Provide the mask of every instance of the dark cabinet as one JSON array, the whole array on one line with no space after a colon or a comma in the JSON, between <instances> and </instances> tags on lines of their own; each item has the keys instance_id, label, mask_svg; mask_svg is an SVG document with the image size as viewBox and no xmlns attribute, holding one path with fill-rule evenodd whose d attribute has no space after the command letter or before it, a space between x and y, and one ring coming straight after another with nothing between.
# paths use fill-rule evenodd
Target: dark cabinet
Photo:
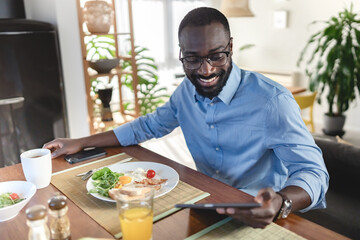
<instances>
[{"instance_id":1,"label":"dark cabinet","mask_svg":"<svg viewBox=\"0 0 360 240\"><path fill-rule=\"evenodd\" d=\"M0 19L0 136L0 165L10 165L19 161L19 154L24 151L33 148L39 148L46 142L51 140L56 137L64 137L68 136L61 65L56 32L51 24L47 23L22 19Z\"/></svg>"}]
</instances>

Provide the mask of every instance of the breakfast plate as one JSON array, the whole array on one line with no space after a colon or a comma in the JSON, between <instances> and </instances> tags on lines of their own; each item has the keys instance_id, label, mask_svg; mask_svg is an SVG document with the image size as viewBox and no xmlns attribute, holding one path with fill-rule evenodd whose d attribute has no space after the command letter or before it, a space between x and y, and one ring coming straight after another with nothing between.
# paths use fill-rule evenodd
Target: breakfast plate
<instances>
[{"instance_id":1,"label":"breakfast plate","mask_svg":"<svg viewBox=\"0 0 360 240\"><path fill-rule=\"evenodd\" d=\"M145 170L151 169L156 172L154 179L167 179L166 183L161 184L161 188L155 192L155 198L162 196L168 193L175 188L179 180L179 176L177 172L172 168L166 165L158 163L150 162L129 162L127 163L122 163L114 164L109 167L111 171L121 173L125 173L133 171L137 169L137 168L141 168ZM104 201L112 202L116 202L116 201L108 197L103 196L97 193L89 193L94 197ZM86 188L88 192L95 188L93 184L94 180L90 177L86 184Z\"/></svg>"}]
</instances>

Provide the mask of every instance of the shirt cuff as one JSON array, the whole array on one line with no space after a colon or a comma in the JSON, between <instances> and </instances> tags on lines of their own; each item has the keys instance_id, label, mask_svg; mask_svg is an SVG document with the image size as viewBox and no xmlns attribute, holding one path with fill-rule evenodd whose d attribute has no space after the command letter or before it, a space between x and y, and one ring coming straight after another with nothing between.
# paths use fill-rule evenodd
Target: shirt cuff
<instances>
[{"instance_id":1,"label":"shirt cuff","mask_svg":"<svg viewBox=\"0 0 360 240\"><path fill-rule=\"evenodd\" d=\"M113 130L115 135L121 146L127 146L137 144L137 143L135 140L135 136L133 131L132 128L131 122L129 122L118 127Z\"/></svg>"}]
</instances>

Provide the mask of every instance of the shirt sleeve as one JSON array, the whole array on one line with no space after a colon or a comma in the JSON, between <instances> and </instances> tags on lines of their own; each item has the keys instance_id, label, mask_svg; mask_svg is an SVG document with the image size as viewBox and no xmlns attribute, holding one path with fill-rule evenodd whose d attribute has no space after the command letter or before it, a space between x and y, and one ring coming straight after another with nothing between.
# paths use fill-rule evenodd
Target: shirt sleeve
<instances>
[{"instance_id":1,"label":"shirt sleeve","mask_svg":"<svg viewBox=\"0 0 360 240\"><path fill-rule=\"evenodd\" d=\"M179 126L176 116L176 97L174 92L169 101L162 106L157 108L155 112L140 117L131 122L122 125L118 127L113 130L119 142L123 146L127 146L137 144L153 138L158 138L163 136L169 133L174 129Z\"/></svg>"},{"instance_id":2,"label":"shirt sleeve","mask_svg":"<svg viewBox=\"0 0 360 240\"><path fill-rule=\"evenodd\" d=\"M328 188L329 181L329 177L322 155L320 148L316 145L314 140L304 123L300 114L300 109L296 102L290 93L281 93L271 99L267 106L268 114L266 126L266 140L267 148L273 149L276 155L282 162L288 171L288 178L285 184L284 188L288 186L298 186L305 190L311 198L312 204L300 212L304 212L316 208L326 208L325 194Z\"/></svg>"}]
</instances>

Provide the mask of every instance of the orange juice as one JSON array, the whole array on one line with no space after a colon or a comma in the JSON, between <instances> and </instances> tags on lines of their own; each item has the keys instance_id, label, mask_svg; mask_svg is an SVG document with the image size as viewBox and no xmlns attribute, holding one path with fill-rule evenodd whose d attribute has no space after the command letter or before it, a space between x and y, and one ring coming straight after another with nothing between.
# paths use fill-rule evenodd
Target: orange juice
<instances>
[{"instance_id":1,"label":"orange juice","mask_svg":"<svg viewBox=\"0 0 360 240\"><path fill-rule=\"evenodd\" d=\"M124 240L150 240L152 237L153 214L152 209L144 207L137 207L135 208L126 209L120 216L120 221L123 237Z\"/></svg>"}]
</instances>

